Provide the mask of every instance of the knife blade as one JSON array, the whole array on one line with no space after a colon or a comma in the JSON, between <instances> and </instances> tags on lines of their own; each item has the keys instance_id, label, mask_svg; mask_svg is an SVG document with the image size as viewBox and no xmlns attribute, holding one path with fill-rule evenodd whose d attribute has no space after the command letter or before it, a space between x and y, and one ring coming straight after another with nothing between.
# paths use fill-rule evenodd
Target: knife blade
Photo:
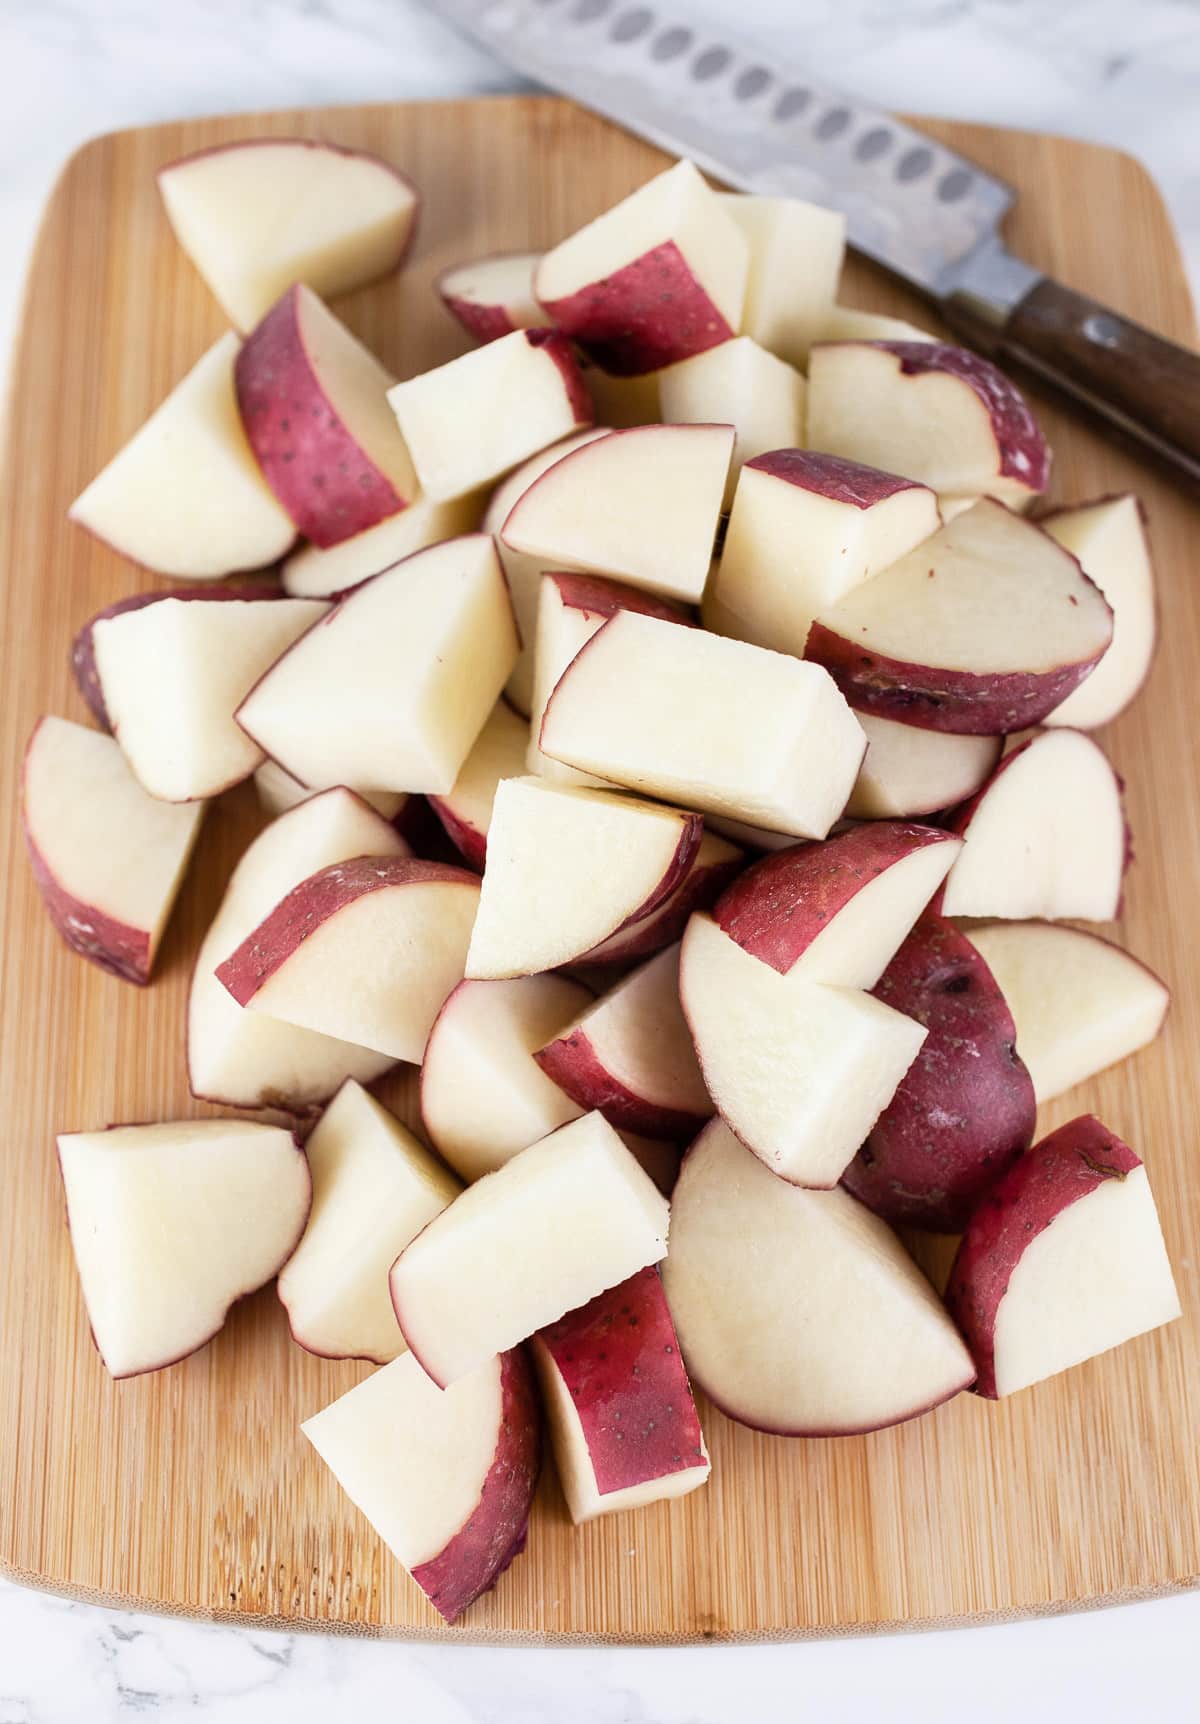
<instances>
[{"instance_id":1,"label":"knife blade","mask_svg":"<svg viewBox=\"0 0 1200 1724\"><path fill-rule=\"evenodd\" d=\"M894 117L811 79L801 67L782 64L774 52L645 0L421 0L521 74L588 106L745 192L800 198L843 211L851 245L938 303L942 316L982 350L1024 366L1094 410L1200 487L1200 358L1049 278L1007 250L1000 224L1015 200L1015 190L968 159Z\"/></svg>"}]
</instances>

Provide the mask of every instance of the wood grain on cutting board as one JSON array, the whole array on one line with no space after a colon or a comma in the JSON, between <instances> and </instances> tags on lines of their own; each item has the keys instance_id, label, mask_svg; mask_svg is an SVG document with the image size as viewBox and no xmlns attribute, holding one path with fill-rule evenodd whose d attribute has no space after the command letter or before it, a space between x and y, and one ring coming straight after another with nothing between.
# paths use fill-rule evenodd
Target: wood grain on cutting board
<instances>
[{"instance_id":1,"label":"wood grain on cutting board","mask_svg":"<svg viewBox=\"0 0 1200 1724\"><path fill-rule=\"evenodd\" d=\"M401 275L340 302L338 311L401 377L461 352L465 342L430 290L441 269L477 254L549 244L642 182L664 159L620 130L555 99L524 97L273 114L159 126L98 139L72 159L51 201L36 251L16 353L0 489L2 947L0 961L0 1570L28 1583L83 1596L207 1617L452 1639L676 1641L843 1633L1084 1606L1194 1584L1200 1572L1200 1067L1200 801L1195 744L1200 628L1199 510L1083 423L1037 402L1056 453L1053 497L1071 501L1136 485L1148 504L1161 584L1163 646L1147 692L1105 739L1127 783L1138 852L1117 937L1171 980L1174 1010L1160 1044L1045 1109L1045 1126L1093 1109L1148 1162L1186 1310L1184 1321L996 1406L965 1394L927 1418L870 1437L806 1441L758 1436L701 1407L714 1464L710 1486L680 1501L572 1529L548 1467L525 1554L455 1630L446 1629L299 1435L299 1422L358 1380L368 1367L317 1360L293 1345L271 1289L240 1305L215 1343L173 1369L118 1384L109 1381L91 1345L63 1221L53 1139L58 1130L217 1112L189 1098L182 1056L188 966L235 858L260 819L246 786L211 813L149 990L124 985L68 953L42 913L23 854L16 808L20 751L40 713L86 719L67 667L72 632L102 604L155 582L66 522L69 502L222 329L218 308L169 235L153 171L183 151L245 136L301 133L378 151L409 172L425 196L413 259ZM1023 193L1008 234L1021 255L1178 340L1194 338L1181 261L1158 195L1138 165L1105 148L945 123L928 129L1015 183ZM928 323L920 303L855 262L844 298ZM412 1078L389 1081L383 1095L414 1119Z\"/></svg>"}]
</instances>

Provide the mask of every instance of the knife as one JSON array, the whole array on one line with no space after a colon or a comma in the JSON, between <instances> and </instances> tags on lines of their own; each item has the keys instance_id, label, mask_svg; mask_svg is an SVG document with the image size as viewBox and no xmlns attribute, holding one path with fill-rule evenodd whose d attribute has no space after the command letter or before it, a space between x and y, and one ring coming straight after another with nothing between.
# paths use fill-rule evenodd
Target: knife
<instances>
[{"instance_id":1,"label":"knife","mask_svg":"<svg viewBox=\"0 0 1200 1724\"><path fill-rule=\"evenodd\" d=\"M843 211L852 246L932 299L947 324L984 352L1024 367L1096 412L1200 489L1200 358L1026 264L1007 250L999 229L1015 197L1013 188L918 130L830 88L816 86L799 66L782 64L771 51L639 0L421 0L513 69L588 106L744 191L798 197Z\"/></svg>"}]
</instances>

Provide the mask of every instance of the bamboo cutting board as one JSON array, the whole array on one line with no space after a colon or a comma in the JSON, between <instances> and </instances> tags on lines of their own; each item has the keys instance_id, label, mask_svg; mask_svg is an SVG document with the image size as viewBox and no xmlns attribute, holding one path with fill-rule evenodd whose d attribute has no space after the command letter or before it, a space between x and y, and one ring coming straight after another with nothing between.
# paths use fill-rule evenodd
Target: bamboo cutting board
<instances>
[{"instance_id":1,"label":"bamboo cutting board","mask_svg":"<svg viewBox=\"0 0 1200 1724\"><path fill-rule=\"evenodd\" d=\"M221 329L218 309L172 240L154 187L154 169L184 151L248 135L302 133L378 151L408 170L426 197L413 261L402 275L341 303L339 310L400 377L451 357L464 344L430 292L435 273L462 257L553 242L659 168L656 151L559 100L523 97L190 122L113 135L90 144L70 161L49 207L34 260L14 371L0 513L3 910L0 1000L0 1569L19 1580L76 1596L223 1619L460 1639L669 1641L819 1635L1068 1609L1191 1586L1200 1574L1200 990L1193 955L1200 929L1200 811L1194 739L1200 620L1196 509L1081 423L1038 403L1057 453L1054 496L1074 500L1136 485L1149 506L1166 627L1150 689L1107 739L1127 783L1138 852L1119 938L1172 981L1174 1012L1159 1045L1046 1110L1045 1126L1093 1108L1148 1160L1183 1298L1186 1320L997 1406L964 1395L926 1419L865 1438L804 1441L758 1436L703 1408L714 1468L709 1487L681 1501L572 1530L548 1468L526 1553L457 1630L448 1632L299 1436L298 1423L360 1378L366 1367L317 1360L294 1346L270 1289L238 1307L214 1344L171 1370L113 1385L92 1350L64 1227L52 1139L57 1130L211 1113L188 1096L182 1054L187 968L235 858L258 820L245 786L210 817L149 991L119 983L65 951L41 911L23 855L16 811L19 753L39 713L86 717L67 670L69 638L89 613L148 580L65 521L69 502ZM1178 340L1193 335L1181 264L1159 197L1139 166L1103 148L946 124L929 128L1022 188L1010 238L1021 255ZM853 264L846 298L924 321L919 303ZM386 1098L411 1104L403 1081Z\"/></svg>"}]
</instances>

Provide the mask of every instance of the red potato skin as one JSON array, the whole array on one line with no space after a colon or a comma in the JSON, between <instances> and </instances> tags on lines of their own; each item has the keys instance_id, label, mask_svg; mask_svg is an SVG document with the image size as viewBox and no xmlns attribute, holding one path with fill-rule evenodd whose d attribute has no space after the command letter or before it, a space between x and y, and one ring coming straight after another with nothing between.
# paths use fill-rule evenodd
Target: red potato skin
<instances>
[{"instance_id":1,"label":"red potato skin","mask_svg":"<svg viewBox=\"0 0 1200 1724\"><path fill-rule=\"evenodd\" d=\"M815 451L789 448L764 453L746 462L744 466L834 501L865 510L905 490L926 490L920 483L839 456Z\"/></svg>"},{"instance_id":2,"label":"red potato skin","mask_svg":"<svg viewBox=\"0 0 1200 1724\"><path fill-rule=\"evenodd\" d=\"M439 284L438 293L447 309L465 331L481 344L486 344L514 331L518 327L510 318L506 308L501 305L490 305L465 299L452 294Z\"/></svg>"},{"instance_id":3,"label":"red potato skin","mask_svg":"<svg viewBox=\"0 0 1200 1724\"><path fill-rule=\"evenodd\" d=\"M326 396L306 351L299 287L290 288L247 337L235 361L235 385L240 416L249 441L267 484L303 536L323 550L363 531L406 507L410 499L401 496L353 437Z\"/></svg>"},{"instance_id":4,"label":"red potato skin","mask_svg":"<svg viewBox=\"0 0 1200 1724\"><path fill-rule=\"evenodd\" d=\"M956 377L969 385L986 409L993 426L1000 456L999 475L1019 481L1035 494L1044 491L1048 485L1051 461L1049 448L1025 400L1010 379L992 363L972 351L952 344L896 341L883 341L873 344L898 358L902 375L911 376L938 372Z\"/></svg>"},{"instance_id":5,"label":"red potato skin","mask_svg":"<svg viewBox=\"0 0 1200 1724\"><path fill-rule=\"evenodd\" d=\"M726 886L745 867L746 855L740 851L737 856L715 864L690 868L682 882L654 914L614 935L587 954L580 962L597 963L620 962L650 956L679 940L693 912L711 908Z\"/></svg>"},{"instance_id":6,"label":"red potato skin","mask_svg":"<svg viewBox=\"0 0 1200 1724\"><path fill-rule=\"evenodd\" d=\"M614 1127L647 1137L680 1143L690 1141L711 1116L651 1102L630 1089L603 1064L585 1028L579 1027L559 1037L533 1055L538 1066L573 1100L588 1111L598 1110Z\"/></svg>"},{"instance_id":7,"label":"red potato skin","mask_svg":"<svg viewBox=\"0 0 1200 1724\"><path fill-rule=\"evenodd\" d=\"M1067 698L1099 662L1102 653L1081 663L1058 666L1047 672L1016 672L982 675L951 669L906 663L875 652L832 631L818 620L812 624L803 656L825 667L852 708L915 727L955 734L992 736L1006 734L1036 725Z\"/></svg>"},{"instance_id":8,"label":"red potato skin","mask_svg":"<svg viewBox=\"0 0 1200 1724\"><path fill-rule=\"evenodd\" d=\"M647 919L666 902L687 877L703 834L703 823L700 815L688 813L685 817L676 851L671 863L658 884L645 901L622 922L607 939L612 939ZM582 954L578 962L582 962L590 958L590 954Z\"/></svg>"},{"instance_id":9,"label":"red potato skin","mask_svg":"<svg viewBox=\"0 0 1200 1724\"><path fill-rule=\"evenodd\" d=\"M678 607L649 593L604 576L566 571L546 571L554 581L564 607L606 620L621 612L631 612L689 627L695 626L694 621Z\"/></svg>"},{"instance_id":10,"label":"red potato skin","mask_svg":"<svg viewBox=\"0 0 1200 1724\"><path fill-rule=\"evenodd\" d=\"M701 1427L658 1270L650 1266L539 1332L538 1345L562 1379L580 1420L598 1491L602 1496L705 1463Z\"/></svg>"},{"instance_id":11,"label":"red potato skin","mask_svg":"<svg viewBox=\"0 0 1200 1724\"><path fill-rule=\"evenodd\" d=\"M54 927L71 950L114 976L139 986L147 986L151 975L150 939L147 931L133 928L101 914L72 896L60 885L37 848L27 823L25 827L26 846L35 882Z\"/></svg>"},{"instance_id":12,"label":"red potato skin","mask_svg":"<svg viewBox=\"0 0 1200 1724\"><path fill-rule=\"evenodd\" d=\"M971 1216L954 1261L944 1295L947 1308L965 1338L977 1366L976 1394L997 1399L994 1352L995 1322L1015 1269L1028 1245L1073 1203L1089 1195L1108 1179L1120 1179L1144 1165L1132 1149L1091 1115L1082 1115L1060 1128L1019 1158Z\"/></svg>"},{"instance_id":13,"label":"red potato skin","mask_svg":"<svg viewBox=\"0 0 1200 1724\"><path fill-rule=\"evenodd\" d=\"M714 904L713 919L740 947L785 975L817 936L862 888L915 851L944 842L953 835L939 829L905 821L882 821L863 824L821 844L805 843L768 853L739 876Z\"/></svg>"},{"instance_id":14,"label":"red potato skin","mask_svg":"<svg viewBox=\"0 0 1200 1724\"><path fill-rule=\"evenodd\" d=\"M487 836L471 823L461 818L447 798L431 794L426 798L428 805L456 849L470 868L482 874L486 863Z\"/></svg>"},{"instance_id":15,"label":"red potato skin","mask_svg":"<svg viewBox=\"0 0 1200 1724\"><path fill-rule=\"evenodd\" d=\"M1031 1144L1036 1122L1036 1104L1031 1077L1016 1051L1013 1017L988 968L966 937L935 912L925 911L872 992L876 998L919 1023L929 1032L920 1052L842 1180L844 1187L889 1223L941 1232L961 1232L984 1195Z\"/></svg>"},{"instance_id":16,"label":"red potato skin","mask_svg":"<svg viewBox=\"0 0 1200 1724\"><path fill-rule=\"evenodd\" d=\"M614 376L631 376L651 371L707 350L736 334L700 284L676 242L669 239L607 276L557 300L538 299L556 326L577 342L599 366Z\"/></svg>"},{"instance_id":17,"label":"red potato skin","mask_svg":"<svg viewBox=\"0 0 1200 1724\"><path fill-rule=\"evenodd\" d=\"M577 427L582 428L590 427L594 420L594 406L570 340L558 330L544 327L535 327L523 331L527 344L536 349L544 349L558 368L569 403L572 409Z\"/></svg>"},{"instance_id":18,"label":"red potato skin","mask_svg":"<svg viewBox=\"0 0 1200 1724\"><path fill-rule=\"evenodd\" d=\"M93 631L96 624L116 616L141 609L165 599L188 601L250 601L279 599L286 596L281 589L273 586L247 584L243 586L222 585L183 588L139 593L117 601L92 616L76 635L72 645L70 659L72 671L81 696L100 727L107 731L112 729L96 667Z\"/></svg>"},{"instance_id":19,"label":"red potato skin","mask_svg":"<svg viewBox=\"0 0 1200 1724\"><path fill-rule=\"evenodd\" d=\"M220 1321L212 1331L188 1351L137 1372L109 1373L113 1381L129 1381L134 1377L169 1368L200 1351L220 1333L234 1307L280 1273L296 1250L307 1227L312 1207L312 1179L303 1142L297 1133L293 1132L292 1136L297 1152L303 1160L308 1179L308 1202L298 1228L286 1252L270 1275L259 1286L248 1288L229 1303ZM109 1130L123 1129L127 1126L148 1123L143 1121L111 1122L104 1129ZM94 1330L89 1321L89 1333L94 1349L103 1364L103 1355L99 1347ZM71 1233L69 1217L66 1211L64 1182L64 1216L69 1238ZM62 1178L61 1154L56 1150L60 1176Z\"/></svg>"},{"instance_id":20,"label":"red potato skin","mask_svg":"<svg viewBox=\"0 0 1200 1724\"><path fill-rule=\"evenodd\" d=\"M541 1424L531 1369L522 1349L504 1353L501 1363L502 1414L495 1455L474 1513L437 1556L411 1570L412 1577L448 1623L454 1624L468 1606L490 1589L524 1547L530 1511L541 1465Z\"/></svg>"},{"instance_id":21,"label":"red potato skin","mask_svg":"<svg viewBox=\"0 0 1200 1724\"><path fill-rule=\"evenodd\" d=\"M305 941L329 919L359 899L378 891L429 883L468 884L478 889L477 875L447 864L397 856L364 856L328 866L297 885L214 972L238 1004L245 1006Z\"/></svg>"}]
</instances>

